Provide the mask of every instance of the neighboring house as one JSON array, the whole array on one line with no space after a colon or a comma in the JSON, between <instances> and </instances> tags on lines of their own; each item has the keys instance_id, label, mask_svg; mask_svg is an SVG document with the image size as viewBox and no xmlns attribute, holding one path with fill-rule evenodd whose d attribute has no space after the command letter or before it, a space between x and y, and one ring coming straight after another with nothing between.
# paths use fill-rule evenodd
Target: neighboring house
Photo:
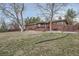
<instances>
[{"instance_id":1,"label":"neighboring house","mask_svg":"<svg viewBox=\"0 0 79 59\"><path fill-rule=\"evenodd\" d=\"M79 24L77 23L78 24L68 25L65 20L55 20L57 21L52 21L52 30L55 31L79 31ZM39 22L41 23L37 23L26 25L26 30L30 30L41 31L47 31L51 28L48 27L50 27L50 23L48 22Z\"/></svg>"},{"instance_id":2,"label":"neighboring house","mask_svg":"<svg viewBox=\"0 0 79 59\"><path fill-rule=\"evenodd\" d=\"M74 30L79 31L79 23L78 23L74 25Z\"/></svg>"},{"instance_id":3,"label":"neighboring house","mask_svg":"<svg viewBox=\"0 0 79 59\"><path fill-rule=\"evenodd\" d=\"M66 21L64 20L55 20L57 21L52 21L52 30L55 31L79 31L79 23L74 24L72 25L68 25ZM50 23L48 22L41 22L39 23L34 23L26 25L25 26L25 30L29 30L42 31L49 31L50 29ZM19 28L17 24L9 24L8 27L8 31L19 31Z\"/></svg>"},{"instance_id":4,"label":"neighboring house","mask_svg":"<svg viewBox=\"0 0 79 59\"><path fill-rule=\"evenodd\" d=\"M50 26L50 23L48 22L39 22L41 23L37 23L26 25L26 29L29 30L39 30L42 31L40 30L44 31L48 31ZM55 20L57 21L52 21L52 30L56 30L55 31L59 30L63 30L63 29L66 24L64 20ZM64 27L63 25L64 23Z\"/></svg>"},{"instance_id":5,"label":"neighboring house","mask_svg":"<svg viewBox=\"0 0 79 59\"><path fill-rule=\"evenodd\" d=\"M19 29L18 25L14 24L8 24L7 28L9 32L10 31L19 31Z\"/></svg>"}]
</instances>

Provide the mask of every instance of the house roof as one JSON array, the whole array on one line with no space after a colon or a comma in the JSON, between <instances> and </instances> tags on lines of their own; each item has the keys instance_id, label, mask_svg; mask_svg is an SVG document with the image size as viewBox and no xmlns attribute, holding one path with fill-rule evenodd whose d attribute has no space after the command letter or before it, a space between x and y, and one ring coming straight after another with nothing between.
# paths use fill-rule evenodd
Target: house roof
<instances>
[{"instance_id":1,"label":"house roof","mask_svg":"<svg viewBox=\"0 0 79 59\"><path fill-rule=\"evenodd\" d=\"M37 23L32 23L27 25L31 25L42 24L47 24L51 22L39 22ZM52 23L62 22L67 22L64 20L56 20L52 21ZM66 24L67 24L68 23L66 23Z\"/></svg>"}]
</instances>

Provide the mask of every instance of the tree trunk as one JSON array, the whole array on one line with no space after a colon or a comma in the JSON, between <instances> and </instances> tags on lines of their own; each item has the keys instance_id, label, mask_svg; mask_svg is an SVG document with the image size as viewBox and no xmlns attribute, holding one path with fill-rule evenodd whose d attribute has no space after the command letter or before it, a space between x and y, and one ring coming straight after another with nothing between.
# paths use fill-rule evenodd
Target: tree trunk
<instances>
[{"instance_id":1,"label":"tree trunk","mask_svg":"<svg viewBox=\"0 0 79 59\"><path fill-rule=\"evenodd\" d=\"M20 26L19 24L20 31L23 32L24 30L23 26Z\"/></svg>"},{"instance_id":2,"label":"tree trunk","mask_svg":"<svg viewBox=\"0 0 79 59\"><path fill-rule=\"evenodd\" d=\"M52 21L50 21L50 31L52 31Z\"/></svg>"},{"instance_id":3,"label":"tree trunk","mask_svg":"<svg viewBox=\"0 0 79 59\"><path fill-rule=\"evenodd\" d=\"M50 10L51 8L51 14L50 25L50 31L52 31L52 22L54 14L54 5L56 4L52 3L51 6Z\"/></svg>"}]
</instances>

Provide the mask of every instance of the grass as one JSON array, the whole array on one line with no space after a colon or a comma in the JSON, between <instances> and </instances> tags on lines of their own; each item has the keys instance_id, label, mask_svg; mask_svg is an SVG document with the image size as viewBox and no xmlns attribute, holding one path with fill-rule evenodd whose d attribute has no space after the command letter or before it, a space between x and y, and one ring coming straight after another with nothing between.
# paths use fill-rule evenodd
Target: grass
<instances>
[{"instance_id":1,"label":"grass","mask_svg":"<svg viewBox=\"0 0 79 59\"><path fill-rule=\"evenodd\" d=\"M23 33L17 32L12 32L0 33L0 56L79 56L79 34L70 34L67 36L62 38L57 38L59 37L65 36L67 34L60 33L56 33L42 32L33 32L28 31L24 32L21 32ZM56 38L58 39L54 40ZM48 40L50 41L45 41ZM42 41L44 42L41 42ZM38 43L39 42L41 43Z\"/></svg>"}]
</instances>

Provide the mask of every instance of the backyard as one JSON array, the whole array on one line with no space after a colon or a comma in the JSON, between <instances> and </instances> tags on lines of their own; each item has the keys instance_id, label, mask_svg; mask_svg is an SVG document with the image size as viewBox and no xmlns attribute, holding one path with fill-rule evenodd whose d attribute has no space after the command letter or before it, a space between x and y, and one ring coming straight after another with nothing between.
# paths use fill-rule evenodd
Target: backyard
<instances>
[{"instance_id":1,"label":"backyard","mask_svg":"<svg viewBox=\"0 0 79 59\"><path fill-rule=\"evenodd\" d=\"M70 33L72 34L66 33L55 33L49 32L35 31L27 31L23 32L22 33L20 32L10 32L0 33L0 56L4 56L8 55L9 57L9 55L14 56L12 55L19 56L26 56L24 55L29 56L55 56L66 55L64 56L69 55L79 55L79 34L77 33Z\"/></svg>"}]
</instances>

